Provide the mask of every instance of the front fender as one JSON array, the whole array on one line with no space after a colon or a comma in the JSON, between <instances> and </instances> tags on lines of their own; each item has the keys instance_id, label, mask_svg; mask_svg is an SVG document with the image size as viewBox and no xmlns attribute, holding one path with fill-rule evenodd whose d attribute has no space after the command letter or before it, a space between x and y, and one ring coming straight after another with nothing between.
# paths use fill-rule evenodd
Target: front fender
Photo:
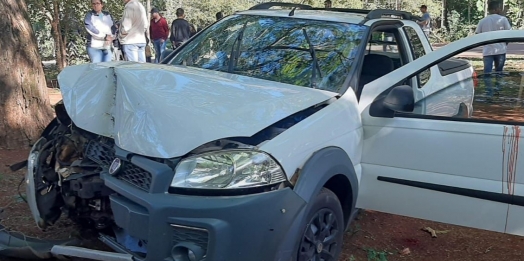
<instances>
[{"instance_id":1,"label":"front fender","mask_svg":"<svg viewBox=\"0 0 524 261\"><path fill-rule=\"evenodd\" d=\"M352 194L352 209L355 205L358 192L358 181L354 166L351 160L345 151L337 147L327 147L312 154L303 167L297 174L298 178L294 188L295 193L302 197L306 202L310 202L314 196L318 194L324 185L333 177L340 174L345 176L348 179L351 186Z\"/></svg>"},{"instance_id":2,"label":"front fender","mask_svg":"<svg viewBox=\"0 0 524 261\"><path fill-rule=\"evenodd\" d=\"M358 179L352 161L344 150L338 147L327 147L313 153L300 170L293 176L291 180L296 180L294 192L302 198L308 203L315 197L329 180L338 175L343 175L349 181L351 193L351 207L350 211L354 209L358 193ZM305 219L311 205L307 204L300 213L285 237L275 259L279 261L284 261L295 260L298 247L303 232L303 228L307 221ZM349 215L348 220L348 224L353 216Z\"/></svg>"}]
</instances>

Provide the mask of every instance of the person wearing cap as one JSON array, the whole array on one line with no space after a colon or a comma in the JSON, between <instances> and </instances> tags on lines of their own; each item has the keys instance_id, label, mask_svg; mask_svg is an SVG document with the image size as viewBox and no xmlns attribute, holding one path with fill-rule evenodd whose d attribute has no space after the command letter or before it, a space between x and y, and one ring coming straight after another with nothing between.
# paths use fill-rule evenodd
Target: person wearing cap
<instances>
[{"instance_id":1,"label":"person wearing cap","mask_svg":"<svg viewBox=\"0 0 524 261\"><path fill-rule=\"evenodd\" d=\"M150 24L150 38L153 44L155 51L155 56L154 63L159 63L160 61L161 55L164 51L166 47L168 36L169 38L169 27L167 21L164 17L160 15L158 8L152 8L151 12L152 18Z\"/></svg>"},{"instance_id":2,"label":"person wearing cap","mask_svg":"<svg viewBox=\"0 0 524 261\"><path fill-rule=\"evenodd\" d=\"M422 11L422 16L420 21L417 22L421 27L426 36L429 40L429 36L431 29L431 17L428 11L427 12L427 7L426 5L422 5L420 8L421 13Z\"/></svg>"},{"instance_id":3,"label":"person wearing cap","mask_svg":"<svg viewBox=\"0 0 524 261\"><path fill-rule=\"evenodd\" d=\"M326 0L324 3L326 9L331 8L332 8L332 4L331 0Z\"/></svg>"}]
</instances>

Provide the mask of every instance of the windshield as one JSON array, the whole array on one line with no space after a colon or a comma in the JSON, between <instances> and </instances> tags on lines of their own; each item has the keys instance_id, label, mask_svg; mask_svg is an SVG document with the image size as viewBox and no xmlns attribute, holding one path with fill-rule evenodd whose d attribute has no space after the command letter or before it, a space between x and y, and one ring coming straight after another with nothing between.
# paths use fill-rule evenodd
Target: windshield
<instances>
[{"instance_id":1,"label":"windshield","mask_svg":"<svg viewBox=\"0 0 524 261\"><path fill-rule=\"evenodd\" d=\"M338 22L298 19L291 17L275 17L235 15L211 26L193 39L177 53L169 63L175 65L182 65L236 74L290 84L321 89L336 92L341 88L353 65L365 31L367 26Z\"/></svg>"}]
</instances>

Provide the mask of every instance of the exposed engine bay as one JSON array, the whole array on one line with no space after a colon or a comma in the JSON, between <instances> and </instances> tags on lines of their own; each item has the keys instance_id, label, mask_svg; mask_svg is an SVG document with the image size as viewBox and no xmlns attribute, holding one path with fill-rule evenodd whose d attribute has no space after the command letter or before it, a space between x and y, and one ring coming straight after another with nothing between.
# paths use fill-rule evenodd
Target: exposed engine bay
<instances>
[{"instance_id":1,"label":"exposed engine bay","mask_svg":"<svg viewBox=\"0 0 524 261\"><path fill-rule=\"evenodd\" d=\"M107 197L113 192L105 186L99 174L108 168L114 158L114 152L112 139L90 133L75 127L65 112L63 106L60 102L56 107L57 119L50 124L37 144L38 153L29 164L28 176L27 181L33 180L34 184L35 203L38 210L37 225L42 229L52 225L65 213L70 219L84 226L101 230L110 227L112 220ZM27 184L30 191L32 184Z\"/></svg>"}]
</instances>

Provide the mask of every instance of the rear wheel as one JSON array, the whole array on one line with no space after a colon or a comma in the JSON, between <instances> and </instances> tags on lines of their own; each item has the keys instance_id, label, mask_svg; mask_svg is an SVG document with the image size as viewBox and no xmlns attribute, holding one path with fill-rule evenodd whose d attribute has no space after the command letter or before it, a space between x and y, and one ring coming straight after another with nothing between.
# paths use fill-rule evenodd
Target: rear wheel
<instances>
[{"instance_id":1,"label":"rear wheel","mask_svg":"<svg viewBox=\"0 0 524 261\"><path fill-rule=\"evenodd\" d=\"M339 257L342 248L344 228L344 224L343 213L340 202L335 194L329 189L323 188L317 196L311 203L312 205L308 212L306 219L306 225L301 240L298 251L298 261L337 261Z\"/></svg>"}]
</instances>

